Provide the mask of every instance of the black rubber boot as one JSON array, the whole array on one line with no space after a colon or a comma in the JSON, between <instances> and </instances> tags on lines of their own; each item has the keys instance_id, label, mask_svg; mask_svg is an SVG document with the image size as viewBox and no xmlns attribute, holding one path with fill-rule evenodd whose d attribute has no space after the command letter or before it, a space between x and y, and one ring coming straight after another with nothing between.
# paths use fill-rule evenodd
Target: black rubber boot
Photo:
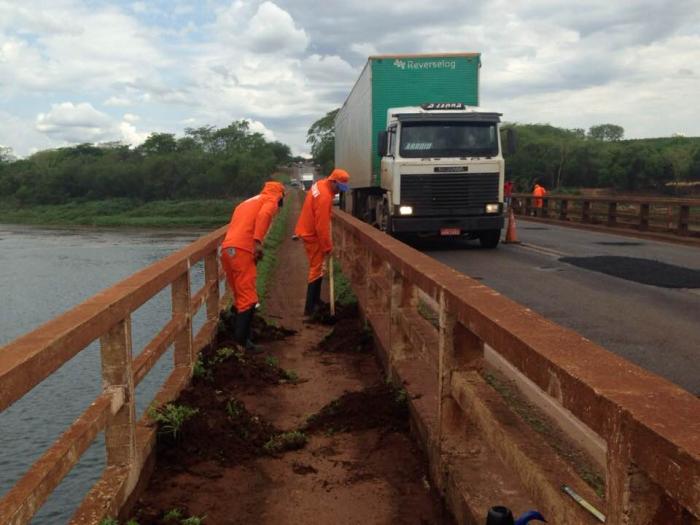
<instances>
[{"instance_id":1,"label":"black rubber boot","mask_svg":"<svg viewBox=\"0 0 700 525\"><path fill-rule=\"evenodd\" d=\"M322 277L312 282L307 285L307 291L306 302L305 306L304 315L308 317L313 316L319 306L321 289Z\"/></svg>"},{"instance_id":2,"label":"black rubber boot","mask_svg":"<svg viewBox=\"0 0 700 525\"><path fill-rule=\"evenodd\" d=\"M315 286L314 291L314 308L317 309L322 305L321 297L321 293L323 277L319 277L314 283Z\"/></svg>"},{"instance_id":3,"label":"black rubber boot","mask_svg":"<svg viewBox=\"0 0 700 525\"><path fill-rule=\"evenodd\" d=\"M242 312L239 312L236 316L234 338L237 343L242 347L246 349L246 351L254 353L260 351L252 342L250 339L250 334L253 316L255 312L255 307L252 307Z\"/></svg>"},{"instance_id":4,"label":"black rubber boot","mask_svg":"<svg viewBox=\"0 0 700 525\"><path fill-rule=\"evenodd\" d=\"M309 316L313 313L314 301L314 283L307 283L307 289L305 306L304 311L304 316Z\"/></svg>"}]
</instances>

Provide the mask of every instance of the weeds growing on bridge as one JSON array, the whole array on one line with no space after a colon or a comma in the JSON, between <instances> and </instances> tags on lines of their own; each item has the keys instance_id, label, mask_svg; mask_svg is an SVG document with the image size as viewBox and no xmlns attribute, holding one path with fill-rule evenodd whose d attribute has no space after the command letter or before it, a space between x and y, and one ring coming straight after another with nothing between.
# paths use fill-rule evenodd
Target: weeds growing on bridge
<instances>
[{"instance_id":1,"label":"weeds growing on bridge","mask_svg":"<svg viewBox=\"0 0 700 525\"><path fill-rule=\"evenodd\" d=\"M150 407L148 411L148 416L156 422L158 422L160 433L171 435L173 439L177 438L182 426L186 421L199 412L198 409L172 403L168 403L159 408Z\"/></svg>"}]
</instances>

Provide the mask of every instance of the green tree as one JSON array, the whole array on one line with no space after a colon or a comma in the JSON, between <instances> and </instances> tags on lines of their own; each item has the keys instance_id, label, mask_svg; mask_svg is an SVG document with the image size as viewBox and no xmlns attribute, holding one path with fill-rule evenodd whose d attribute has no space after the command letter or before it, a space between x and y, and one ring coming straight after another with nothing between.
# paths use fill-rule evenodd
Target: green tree
<instances>
[{"instance_id":1,"label":"green tree","mask_svg":"<svg viewBox=\"0 0 700 525\"><path fill-rule=\"evenodd\" d=\"M623 139L624 135L624 128L618 125L612 124L600 124L589 128L588 135L590 139L605 141L619 141Z\"/></svg>"},{"instance_id":2,"label":"green tree","mask_svg":"<svg viewBox=\"0 0 700 525\"><path fill-rule=\"evenodd\" d=\"M154 155L169 154L175 152L177 148L177 142L174 135L169 133L151 133L144 143L137 148L138 151L146 155Z\"/></svg>"},{"instance_id":3,"label":"green tree","mask_svg":"<svg viewBox=\"0 0 700 525\"><path fill-rule=\"evenodd\" d=\"M335 118L340 108L338 108L329 112L323 117L312 124L307 133L307 137L306 142L311 145L311 153L315 163L321 167L322 173L327 174L334 168L334 155L335 133L334 126Z\"/></svg>"}]
</instances>

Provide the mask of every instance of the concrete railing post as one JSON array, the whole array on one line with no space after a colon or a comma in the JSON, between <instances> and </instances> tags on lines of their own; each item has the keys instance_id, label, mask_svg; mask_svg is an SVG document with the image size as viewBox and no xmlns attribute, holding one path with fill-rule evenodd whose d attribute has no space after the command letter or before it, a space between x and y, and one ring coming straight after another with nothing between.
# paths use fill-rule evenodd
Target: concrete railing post
<instances>
[{"instance_id":1,"label":"concrete railing post","mask_svg":"<svg viewBox=\"0 0 700 525\"><path fill-rule=\"evenodd\" d=\"M630 525L654 525L659 523L659 510L662 504L662 492L657 485L652 482L645 473L634 464L629 445L630 441L627 428L622 422L623 415L617 414L613 424L612 439L608 441L607 458L606 489L606 522ZM682 523L681 521L670 520L663 522L668 524ZM671 516L663 516L664 520Z\"/></svg>"},{"instance_id":2,"label":"concrete railing post","mask_svg":"<svg viewBox=\"0 0 700 525\"><path fill-rule=\"evenodd\" d=\"M581 219L583 223L591 222L591 202L586 200L584 200L582 204Z\"/></svg>"},{"instance_id":3,"label":"concrete railing post","mask_svg":"<svg viewBox=\"0 0 700 525\"><path fill-rule=\"evenodd\" d=\"M678 226L678 235L688 235L689 230L690 212L690 206L686 205L680 205L679 213Z\"/></svg>"},{"instance_id":4,"label":"concrete railing post","mask_svg":"<svg viewBox=\"0 0 700 525\"><path fill-rule=\"evenodd\" d=\"M205 282L207 285L212 282L217 283L210 291L206 301L206 315L209 320L218 318L219 312L219 303L220 299L219 294L219 272L217 252L215 251L205 257Z\"/></svg>"},{"instance_id":5,"label":"concrete railing post","mask_svg":"<svg viewBox=\"0 0 700 525\"><path fill-rule=\"evenodd\" d=\"M191 368L194 361L192 338L192 322L190 312L191 291L190 289L189 270L174 280L171 287L172 295L172 311L173 317L184 316L185 320L185 327L176 335L174 343L174 362L175 366L185 366Z\"/></svg>"},{"instance_id":6,"label":"concrete railing post","mask_svg":"<svg viewBox=\"0 0 700 525\"><path fill-rule=\"evenodd\" d=\"M608 210L607 223L610 226L614 226L617 221L617 202L609 202L608 206Z\"/></svg>"},{"instance_id":7,"label":"concrete railing post","mask_svg":"<svg viewBox=\"0 0 700 525\"><path fill-rule=\"evenodd\" d=\"M418 302L417 297L417 292L414 286L403 278L401 274L393 268L390 272L391 276L390 311L390 337L389 362L393 363L407 357L409 344L407 343L402 325L403 319L402 310L406 308L416 308Z\"/></svg>"},{"instance_id":8,"label":"concrete railing post","mask_svg":"<svg viewBox=\"0 0 700 525\"><path fill-rule=\"evenodd\" d=\"M640 217L639 228L641 231L645 231L649 229L649 223L650 203L641 203L640 206Z\"/></svg>"},{"instance_id":9,"label":"concrete railing post","mask_svg":"<svg viewBox=\"0 0 700 525\"><path fill-rule=\"evenodd\" d=\"M564 199L563 198L560 202L559 219L564 221L567 220L568 206L568 200Z\"/></svg>"},{"instance_id":10,"label":"concrete railing post","mask_svg":"<svg viewBox=\"0 0 700 525\"><path fill-rule=\"evenodd\" d=\"M132 469L136 464L135 427L136 423L134 385L132 366L132 352L131 319L129 315L100 337L100 346L103 389L119 395L123 397L123 403L117 412L108 419L105 429L105 442L107 457L107 466L128 466Z\"/></svg>"}]
</instances>

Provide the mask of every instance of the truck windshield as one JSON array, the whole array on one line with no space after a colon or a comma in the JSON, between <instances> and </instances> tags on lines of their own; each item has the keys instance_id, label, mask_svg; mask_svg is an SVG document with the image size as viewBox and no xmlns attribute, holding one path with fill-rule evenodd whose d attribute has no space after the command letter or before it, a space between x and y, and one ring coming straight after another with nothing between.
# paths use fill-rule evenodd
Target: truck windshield
<instances>
[{"instance_id":1,"label":"truck windshield","mask_svg":"<svg viewBox=\"0 0 700 525\"><path fill-rule=\"evenodd\" d=\"M492 122L457 122L404 122L401 131L400 155L407 158L428 157L469 157L498 156L497 126Z\"/></svg>"}]
</instances>

